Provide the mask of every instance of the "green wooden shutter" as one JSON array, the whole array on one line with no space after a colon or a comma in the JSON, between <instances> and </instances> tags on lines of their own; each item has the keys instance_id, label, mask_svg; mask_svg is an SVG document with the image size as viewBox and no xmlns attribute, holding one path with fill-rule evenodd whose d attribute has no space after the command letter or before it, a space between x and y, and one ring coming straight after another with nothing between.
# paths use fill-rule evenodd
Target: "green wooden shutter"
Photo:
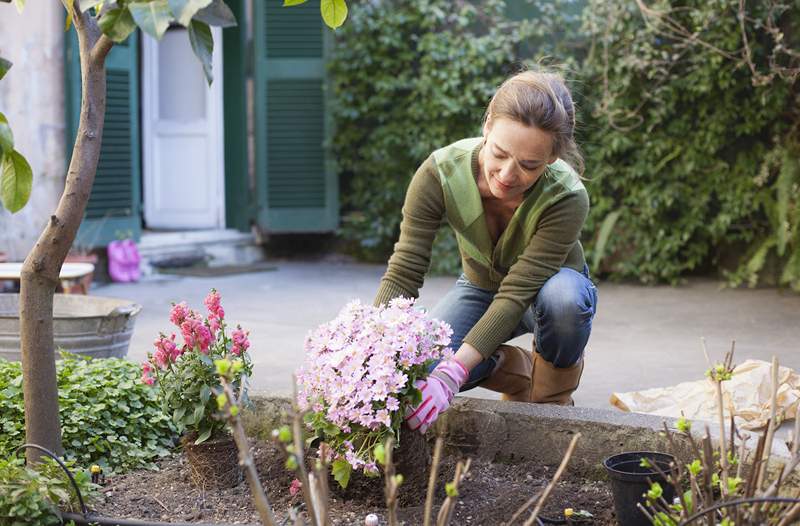
<instances>
[{"instance_id":1,"label":"green wooden shutter","mask_svg":"<svg viewBox=\"0 0 800 526\"><path fill-rule=\"evenodd\" d=\"M338 183L324 147L328 123L325 100L325 52L329 36L322 23L318 3L314 2L284 8L279 1L255 1L255 38L256 173L259 226L270 233L333 231L338 225Z\"/></svg>"},{"instance_id":2,"label":"green wooden shutter","mask_svg":"<svg viewBox=\"0 0 800 526\"><path fill-rule=\"evenodd\" d=\"M82 224L76 242L89 247L105 246L120 235L132 234L135 239L139 239L141 233L139 109L138 31L132 34L125 43L114 45L106 60L107 78L107 103L101 151L95 180ZM76 32L73 27L66 40L67 108L67 153L70 157L75 139L79 121L81 93L79 50Z\"/></svg>"}]
</instances>

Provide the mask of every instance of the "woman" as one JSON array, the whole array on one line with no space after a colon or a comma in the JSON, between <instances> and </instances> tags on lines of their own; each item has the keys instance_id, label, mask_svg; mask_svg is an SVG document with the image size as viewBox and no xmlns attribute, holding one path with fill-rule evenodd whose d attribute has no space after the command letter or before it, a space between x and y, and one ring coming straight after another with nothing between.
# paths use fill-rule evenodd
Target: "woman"
<instances>
[{"instance_id":1,"label":"woman","mask_svg":"<svg viewBox=\"0 0 800 526\"><path fill-rule=\"evenodd\" d=\"M407 189L399 238L374 302L381 305L398 296L417 297L429 264L433 239L444 218L456 232L464 273L429 315L452 325L454 356L437 364L428 378L418 383L423 395L422 402L405 416L410 427L424 432L448 406L456 392L479 385L503 393L504 399L543 403L572 404L571 393L577 388L583 365L583 355L596 309L596 289L589 278L579 235L589 209L588 195L578 174L583 165L574 140L575 114L571 96L560 75L526 70L507 79L496 92L486 110L482 137L461 140L434 152L418 169ZM502 343L527 332L535 334L533 352Z\"/></svg>"}]
</instances>

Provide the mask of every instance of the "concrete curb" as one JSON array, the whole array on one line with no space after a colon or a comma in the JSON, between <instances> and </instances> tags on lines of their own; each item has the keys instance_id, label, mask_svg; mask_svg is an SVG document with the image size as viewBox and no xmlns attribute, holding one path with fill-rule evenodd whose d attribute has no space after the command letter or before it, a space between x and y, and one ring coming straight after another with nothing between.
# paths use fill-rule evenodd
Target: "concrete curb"
<instances>
[{"instance_id":1,"label":"concrete curb","mask_svg":"<svg viewBox=\"0 0 800 526\"><path fill-rule=\"evenodd\" d=\"M457 397L452 407L440 417L435 429L444 433L446 445L450 452L497 462L536 461L549 466L558 465L573 435L580 432L582 436L570 463L571 469L591 479L605 479L604 458L626 451L653 451L670 452L669 442L663 434L665 422L670 429L674 429L676 420L672 418L592 408L570 407ZM254 409L242 415L248 435L267 440L272 429L285 422L290 403L288 398L254 396ZM786 446L782 445L783 450L776 447L771 469L779 468L787 461ZM705 432L706 422L696 422L693 426L693 434L699 440ZM688 457L691 450L687 440L677 442L679 455ZM716 439L718 435L710 425L711 437ZM431 439L436 435L429 431Z\"/></svg>"}]
</instances>

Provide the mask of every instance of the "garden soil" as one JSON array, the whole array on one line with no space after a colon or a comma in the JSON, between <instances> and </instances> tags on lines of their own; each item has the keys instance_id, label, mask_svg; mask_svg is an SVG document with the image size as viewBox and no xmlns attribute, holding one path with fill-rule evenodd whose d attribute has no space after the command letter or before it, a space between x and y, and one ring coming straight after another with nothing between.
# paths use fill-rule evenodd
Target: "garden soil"
<instances>
[{"instance_id":1,"label":"garden soil","mask_svg":"<svg viewBox=\"0 0 800 526\"><path fill-rule=\"evenodd\" d=\"M93 506L98 514L115 518L138 519L168 522L192 522L236 524L258 524L258 516L251 503L248 484L244 481L234 487L217 490L204 490L193 485L185 458L181 453L159 462L159 471L139 471L108 478ZM467 476L462 483L451 525L499 525L509 520L517 509L533 495L546 487L556 468L532 463L510 465L474 459ZM583 479L566 471L541 514L548 518L562 518L564 508L589 511L594 517L592 524L614 524L612 497L605 483ZM290 510L302 506L302 495L290 496L289 488L294 476L284 468L285 455L279 447L270 443L256 442L253 451L259 474L280 523L286 518ZM365 516L370 513L378 514L381 525L386 524L385 508L380 492L372 488L362 491L346 491L347 499L335 491L331 501L332 523L336 525L363 525ZM441 463L434 510L435 514L445 497L444 484L452 478L458 458L446 456ZM398 514L401 522L409 526L423 524L424 495L415 506L401 506ZM370 479L376 487L383 487L383 478ZM522 524L528 514L524 514L516 523Z\"/></svg>"}]
</instances>

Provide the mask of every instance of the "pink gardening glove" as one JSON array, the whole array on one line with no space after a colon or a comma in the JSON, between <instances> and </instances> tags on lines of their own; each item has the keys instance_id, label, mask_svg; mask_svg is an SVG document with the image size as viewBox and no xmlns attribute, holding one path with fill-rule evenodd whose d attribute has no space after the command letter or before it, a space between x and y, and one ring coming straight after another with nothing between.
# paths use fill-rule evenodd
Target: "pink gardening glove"
<instances>
[{"instance_id":1,"label":"pink gardening glove","mask_svg":"<svg viewBox=\"0 0 800 526\"><path fill-rule=\"evenodd\" d=\"M422 401L418 406L407 409L405 419L410 429L417 430L424 434L437 417L448 408L453 398L468 378L469 372L464 365L463 365L454 358L440 362L425 380L416 380L415 385L422 393Z\"/></svg>"}]
</instances>

